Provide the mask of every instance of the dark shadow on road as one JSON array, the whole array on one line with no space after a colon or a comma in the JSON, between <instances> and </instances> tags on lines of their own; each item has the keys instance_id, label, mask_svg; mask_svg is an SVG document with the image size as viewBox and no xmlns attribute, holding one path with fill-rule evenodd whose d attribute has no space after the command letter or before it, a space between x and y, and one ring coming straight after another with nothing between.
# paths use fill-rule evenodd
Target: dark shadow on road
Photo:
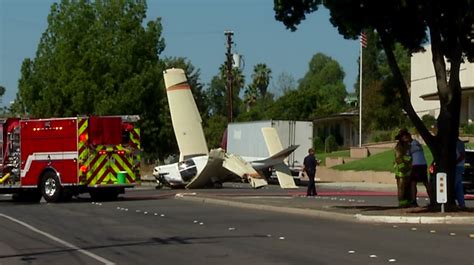
<instances>
[{"instance_id":1,"label":"dark shadow on road","mask_svg":"<svg viewBox=\"0 0 474 265\"><path fill-rule=\"evenodd\" d=\"M74 252L81 250L92 250L112 248L118 248L139 246L144 247L148 246L171 245L179 245L202 244L219 244L218 240L225 239L250 238L266 238L269 236L265 235L253 234L255 235L224 236L195 237L183 237L177 236L162 238L153 237L147 240L141 241L119 243L111 244L107 244L92 246L73 248L56 248L45 251L40 251L17 254L5 255L0 255L0 261L3 259L22 257L34 260L35 256L51 255L52 254ZM116 241L125 241L120 239L110 239Z\"/></svg>"}]
</instances>

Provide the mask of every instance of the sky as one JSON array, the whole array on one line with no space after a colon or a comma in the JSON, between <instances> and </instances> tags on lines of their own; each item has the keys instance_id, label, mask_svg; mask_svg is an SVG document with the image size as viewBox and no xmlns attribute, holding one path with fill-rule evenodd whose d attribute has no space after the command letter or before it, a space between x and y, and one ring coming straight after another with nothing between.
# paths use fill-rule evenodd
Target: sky
<instances>
[{"instance_id":1,"label":"sky","mask_svg":"<svg viewBox=\"0 0 474 265\"><path fill-rule=\"evenodd\" d=\"M160 16L163 28L162 36L167 44L161 56L186 57L201 73L201 83L209 84L213 76L217 75L219 66L226 60L226 43L225 30L232 30L234 43L232 51L243 56L244 66L243 71L249 84L254 65L264 62L272 71L272 79L273 85L280 74L288 73L296 80L301 79L308 70L308 63L314 54L323 53L338 61L346 74L344 81L347 91L352 92L357 76L358 66L359 44L358 40L345 40L329 22L329 12L322 7L316 12L308 15L295 32L286 29L282 23L274 19L273 0L148 0L147 21ZM0 0L0 82L6 89L1 105L9 105L16 96L21 65L25 58L33 59L41 36L47 27L47 18L51 5L56 0Z\"/></svg>"}]
</instances>

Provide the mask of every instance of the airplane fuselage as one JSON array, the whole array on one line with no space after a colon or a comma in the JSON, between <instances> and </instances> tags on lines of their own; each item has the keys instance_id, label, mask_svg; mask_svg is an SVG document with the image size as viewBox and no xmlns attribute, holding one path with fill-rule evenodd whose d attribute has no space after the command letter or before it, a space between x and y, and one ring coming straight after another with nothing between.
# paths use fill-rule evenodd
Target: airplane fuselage
<instances>
[{"instance_id":1,"label":"airplane fuselage","mask_svg":"<svg viewBox=\"0 0 474 265\"><path fill-rule=\"evenodd\" d=\"M174 188L181 188L185 186L196 176L200 173L208 162L209 156L205 155L191 158L175 163L167 165L158 166L154 168L153 175L156 178L160 185L168 186Z\"/></svg>"}]
</instances>

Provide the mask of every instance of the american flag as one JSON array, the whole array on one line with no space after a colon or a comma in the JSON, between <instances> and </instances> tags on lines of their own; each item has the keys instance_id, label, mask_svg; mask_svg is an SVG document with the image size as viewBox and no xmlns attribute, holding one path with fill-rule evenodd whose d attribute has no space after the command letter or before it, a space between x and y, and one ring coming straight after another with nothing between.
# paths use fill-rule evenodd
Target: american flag
<instances>
[{"instance_id":1,"label":"american flag","mask_svg":"<svg viewBox=\"0 0 474 265\"><path fill-rule=\"evenodd\" d=\"M360 38L361 46L364 48L368 47L367 46L367 37L365 32L362 32Z\"/></svg>"}]
</instances>

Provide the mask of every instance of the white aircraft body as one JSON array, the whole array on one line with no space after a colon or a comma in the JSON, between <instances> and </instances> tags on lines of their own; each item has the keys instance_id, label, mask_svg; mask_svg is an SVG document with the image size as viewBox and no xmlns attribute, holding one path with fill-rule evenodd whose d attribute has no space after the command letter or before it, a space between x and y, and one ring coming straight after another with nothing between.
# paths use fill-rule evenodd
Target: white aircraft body
<instances>
[{"instance_id":1,"label":"white aircraft body","mask_svg":"<svg viewBox=\"0 0 474 265\"><path fill-rule=\"evenodd\" d=\"M220 148L208 150L202 126L202 121L184 72L182 69L169 69L164 71L164 78L172 122L180 153L179 162L155 167L153 173L159 186L182 187L189 189L211 187L221 187L223 182L239 180L248 181L254 189L267 185L265 178L258 171L266 170L274 166L281 188L297 188L289 169L283 161L299 146L293 146L283 149L275 128L263 128L262 132L270 154L269 158L247 161L237 155L229 154Z\"/></svg>"}]
</instances>

